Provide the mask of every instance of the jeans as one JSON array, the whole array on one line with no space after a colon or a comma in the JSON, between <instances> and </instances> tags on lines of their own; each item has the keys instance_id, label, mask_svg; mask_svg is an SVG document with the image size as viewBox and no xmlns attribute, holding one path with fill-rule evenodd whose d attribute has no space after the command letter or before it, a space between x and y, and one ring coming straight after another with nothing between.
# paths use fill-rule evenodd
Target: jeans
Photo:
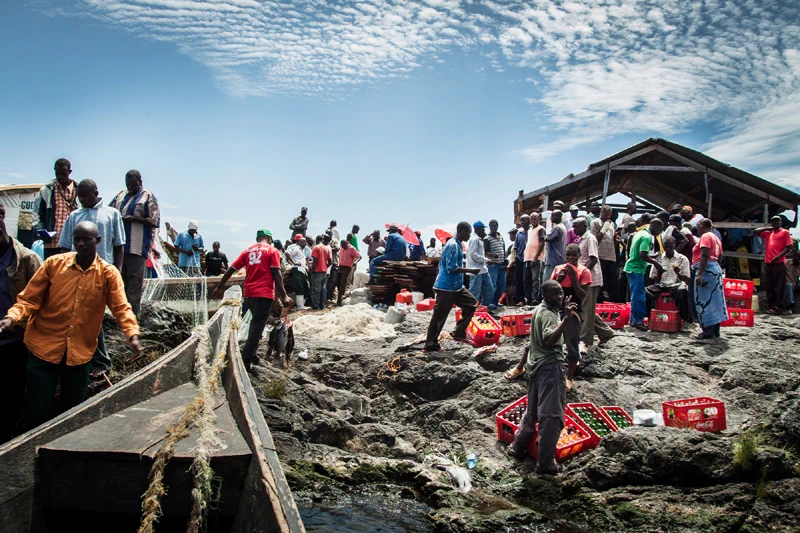
<instances>
[{"instance_id":1,"label":"jeans","mask_svg":"<svg viewBox=\"0 0 800 533\"><path fill-rule=\"evenodd\" d=\"M352 267L348 266L339 266L337 270L337 277L335 285L338 288L337 303L341 304L352 272Z\"/></svg>"},{"instance_id":2,"label":"jeans","mask_svg":"<svg viewBox=\"0 0 800 533\"><path fill-rule=\"evenodd\" d=\"M38 426L54 417L58 413L54 413L54 396L60 380L60 390L61 410L66 411L83 402L88 386L91 367L91 361L75 366L67 366L66 361L66 353L59 364L44 361L34 355L28 356L26 371L27 401L26 406L27 428L31 429Z\"/></svg>"},{"instance_id":3,"label":"jeans","mask_svg":"<svg viewBox=\"0 0 800 533\"><path fill-rule=\"evenodd\" d=\"M541 301L541 290L543 267L541 260L537 261L527 262L524 275L526 301L528 305L533 305Z\"/></svg>"},{"instance_id":4,"label":"jeans","mask_svg":"<svg viewBox=\"0 0 800 533\"><path fill-rule=\"evenodd\" d=\"M556 265L549 265L545 264L543 267L542 282L552 279L552 276Z\"/></svg>"},{"instance_id":5,"label":"jeans","mask_svg":"<svg viewBox=\"0 0 800 533\"><path fill-rule=\"evenodd\" d=\"M603 279L603 285L602 289L608 293L610 302L618 302L619 289L618 288L618 270L616 260L610 261L602 260L600 261ZM602 290L597 300L602 303L603 299Z\"/></svg>"},{"instance_id":6,"label":"jeans","mask_svg":"<svg viewBox=\"0 0 800 533\"><path fill-rule=\"evenodd\" d=\"M101 325L101 328L98 337L98 344L92 359L92 371L102 371L107 372L112 369L112 361L106 350L104 339L104 333Z\"/></svg>"},{"instance_id":7,"label":"jeans","mask_svg":"<svg viewBox=\"0 0 800 533\"><path fill-rule=\"evenodd\" d=\"M374 281L374 276L376 268L384 263L387 259L385 255L380 255L371 260L369 265L370 281Z\"/></svg>"},{"instance_id":8,"label":"jeans","mask_svg":"<svg viewBox=\"0 0 800 533\"><path fill-rule=\"evenodd\" d=\"M335 295L335 290L337 286L338 275L338 271L339 267L336 265L332 265L330 273L327 280L326 286L327 300L333 300Z\"/></svg>"},{"instance_id":9,"label":"jeans","mask_svg":"<svg viewBox=\"0 0 800 533\"><path fill-rule=\"evenodd\" d=\"M485 273L472 276L469 286L469 291L478 302L478 303L489 304L494 296L495 291L489 273Z\"/></svg>"},{"instance_id":10,"label":"jeans","mask_svg":"<svg viewBox=\"0 0 800 533\"><path fill-rule=\"evenodd\" d=\"M323 293L327 274L324 272L312 272L311 288L312 309L322 309L325 300Z\"/></svg>"},{"instance_id":11,"label":"jeans","mask_svg":"<svg viewBox=\"0 0 800 533\"><path fill-rule=\"evenodd\" d=\"M795 287L793 284L786 282L786 291L784 304L787 310L793 310L795 304L795 300L794 295Z\"/></svg>"},{"instance_id":12,"label":"jeans","mask_svg":"<svg viewBox=\"0 0 800 533\"><path fill-rule=\"evenodd\" d=\"M644 274L639 274L628 272L627 277L631 293L631 324L643 324L647 311L645 286L644 285Z\"/></svg>"},{"instance_id":13,"label":"jeans","mask_svg":"<svg viewBox=\"0 0 800 533\"><path fill-rule=\"evenodd\" d=\"M518 302L525 303L525 290L524 281L525 263L515 258L515 295Z\"/></svg>"},{"instance_id":14,"label":"jeans","mask_svg":"<svg viewBox=\"0 0 800 533\"><path fill-rule=\"evenodd\" d=\"M242 360L248 369L256 357L257 350L272 308L273 300L266 298L245 298L245 304L252 315L247 340L242 351Z\"/></svg>"},{"instance_id":15,"label":"jeans","mask_svg":"<svg viewBox=\"0 0 800 533\"><path fill-rule=\"evenodd\" d=\"M499 300L506 288L506 273L504 265L501 263L493 263L488 265L489 272L489 276L494 287L494 294L490 298L489 306L493 308L499 304Z\"/></svg>"},{"instance_id":16,"label":"jeans","mask_svg":"<svg viewBox=\"0 0 800 533\"><path fill-rule=\"evenodd\" d=\"M467 289L462 287L460 291L443 291L434 289L436 298L432 317L428 328L425 349L427 351L437 351L441 348L438 341L439 336L452 309L454 304L458 306L462 309L462 316L453 333L456 338L464 338L466 335L466 330L475 312L477 305L477 301Z\"/></svg>"},{"instance_id":17,"label":"jeans","mask_svg":"<svg viewBox=\"0 0 800 533\"><path fill-rule=\"evenodd\" d=\"M513 445L515 455L519 458L523 458L530 442L536 433L536 424L539 424L538 458L537 473L554 473L557 468L555 459L556 447L563 426L566 406L566 379L564 365L560 360L542 365L536 373L528 378L528 404Z\"/></svg>"}]
</instances>

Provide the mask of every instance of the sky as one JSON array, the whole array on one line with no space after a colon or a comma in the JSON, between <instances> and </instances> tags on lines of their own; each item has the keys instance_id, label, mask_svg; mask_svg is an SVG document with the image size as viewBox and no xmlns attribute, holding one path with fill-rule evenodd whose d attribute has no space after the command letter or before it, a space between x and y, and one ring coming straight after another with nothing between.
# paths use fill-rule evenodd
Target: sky
<instances>
[{"instance_id":1,"label":"sky","mask_svg":"<svg viewBox=\"0 0 800 533\"><path fill-rule=\"evenodd\" d=\"M536 0L518 3L495 0L214 0L17 0L0 4L0 183L42 183L52 178L53 161L64 156L72 161L74 179L94 178L107 201L122 188L127 170L138 169L161 203L162 219L183 230L195 218L207 244L218 239L229 256L253 242L257 228L268 228L280 239L288 237L288 225L303 205L309 208L310 233L320 234L334 218L343 231L359 223L362 236L388 222L406 223L432 237L434 227L453 227L456 222L497 219L504 231L513 225L513 201L520 190L531 191L582 170L592 163L649 137L665 137L798 191L800 187L800 3L788 0Z\"/></svg>"}]
</instances>

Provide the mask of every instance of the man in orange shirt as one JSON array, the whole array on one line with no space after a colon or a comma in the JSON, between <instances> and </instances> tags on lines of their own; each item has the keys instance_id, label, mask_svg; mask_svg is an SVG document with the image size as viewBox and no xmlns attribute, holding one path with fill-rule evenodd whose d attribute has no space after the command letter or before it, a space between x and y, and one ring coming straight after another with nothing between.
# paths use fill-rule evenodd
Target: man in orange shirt
<instances>
[{"instance_id":1,"label":"man in orange shirt","mask_svg":"<svg viewBox=\"0 0 800 533\"><path fill-rule=\"evenodd\" d=\"M327 270L331 262L331 253L328 248L323 242L322 236L316 238L316 244L312 250L311 254L313 261L311 285L312 289L312 309L323 309L326 302L326 296L324 293Z\"/></svg>"},{"instance_id":2,"label":"man in orange shirt","mask_svg":"<svg viewBox=\"0 0 800 533\"><path fill-rule=\"evenodd\" d=\"M87 388L92 358L97 346L97 338L102 325L105 306L109 307L136 353L136 359L142 355L138 324L126 297L120 273L115 267L99 258L96 250L100 239L96 225L89 221L78 224L73 231L73 242L76 252L61 254L49 258L33 277L23 292L18 295L17 302L0 322L0 331L8 329L16 324L27 323L24 341L31 354L26 367L28 427L35 427L53 417L53 399L60 377L62 409L67 410L83 402Z\"/></svg>"}]
</instances>

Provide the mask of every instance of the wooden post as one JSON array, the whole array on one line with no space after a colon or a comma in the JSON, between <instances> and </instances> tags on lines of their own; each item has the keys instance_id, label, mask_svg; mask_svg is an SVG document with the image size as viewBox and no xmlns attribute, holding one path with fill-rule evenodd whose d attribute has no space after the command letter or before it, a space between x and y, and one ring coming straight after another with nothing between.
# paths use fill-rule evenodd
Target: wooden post
<instances>
[{"instance_id":1,"label":"wooden post","mask_svg":"<svg viewBox=\"0 0 800 533\"><path fill-rule=\"evenodd\" d=\"M605 205L607 197L609 185L610 180L611 170L612 169L608 168L605 176L603 188L602 203L601 205Z\"/></svg>"},{"instance_id":2,"label":"wooden post","mask_svg":"<svg viewBox=\"0 0 800 533\"><path fill-rule=\"evenodd\" d=\"M544 196L543 207L543 211L547 211L548 210L549 198L549 194L545 194Z\"/></svg>"},{"instance_id":3,"label":"wooden post","mask_svg":"<svg viewBox=\"0 0 800 533\"><path fill-rule=\"evenodd\" d=\"M704 176L705 197L706 204L707 203L709 202L709 195L708 176L707 167ZM709 214L709 218L711 218L710 212Z\"/></svg>"},{"instance_id":4,"label":"wooden post","mask_svg":"<svg viewBox=\"0 0 800 533\"><path fill-rule=\"evenodd\" d=\"M713 193L709 193L708 196L708 209L707 218L713 220L712 211L713 197Z\"/></svg>"},{"instance_id":5,"label":"wooden post","mask_svg":"<svg viewBox=\"0 0 800 533\"><path fill-rule=\"evenodd\" d=\"M769 225L769 204L765 202L763 210L763 221L765 225Z\"/></svg>"}]
</instances>

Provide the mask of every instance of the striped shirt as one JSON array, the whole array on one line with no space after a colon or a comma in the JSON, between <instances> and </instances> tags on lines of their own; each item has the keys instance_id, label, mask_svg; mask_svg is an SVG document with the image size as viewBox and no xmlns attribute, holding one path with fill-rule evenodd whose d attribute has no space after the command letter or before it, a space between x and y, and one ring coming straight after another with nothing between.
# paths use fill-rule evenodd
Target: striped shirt
<instances>
[{"instance_id":1,"label":"striped shirt","mask_svg":"<svg viewBox=\"0 0 800 533\"><path fill-rule=\"evenodd\" d=\"M142 187L137 193L131 194L126 190L121 191L109 204L109 206L118 209L123 217L128 216L134 216L150 220L157 227L160 223L158 200L152 193ZM156 228L142 223L123 220L126 236L125 253L145 257L149 256L155 234Z\"/></svg>"},{"instance_id":2,"label":"striped shirt","mask_svg":"<svg viewBox=\"0 0 800 533\"><path fill-rule=\"evenodd\" d=\"M502 264L505 259L505 244L502 235L498 233L496 237L489 234L484 239L486 251L487 254L495 254L495 258L489 258L488 261L491 264Z\"/></svg>"}]
</instances>

